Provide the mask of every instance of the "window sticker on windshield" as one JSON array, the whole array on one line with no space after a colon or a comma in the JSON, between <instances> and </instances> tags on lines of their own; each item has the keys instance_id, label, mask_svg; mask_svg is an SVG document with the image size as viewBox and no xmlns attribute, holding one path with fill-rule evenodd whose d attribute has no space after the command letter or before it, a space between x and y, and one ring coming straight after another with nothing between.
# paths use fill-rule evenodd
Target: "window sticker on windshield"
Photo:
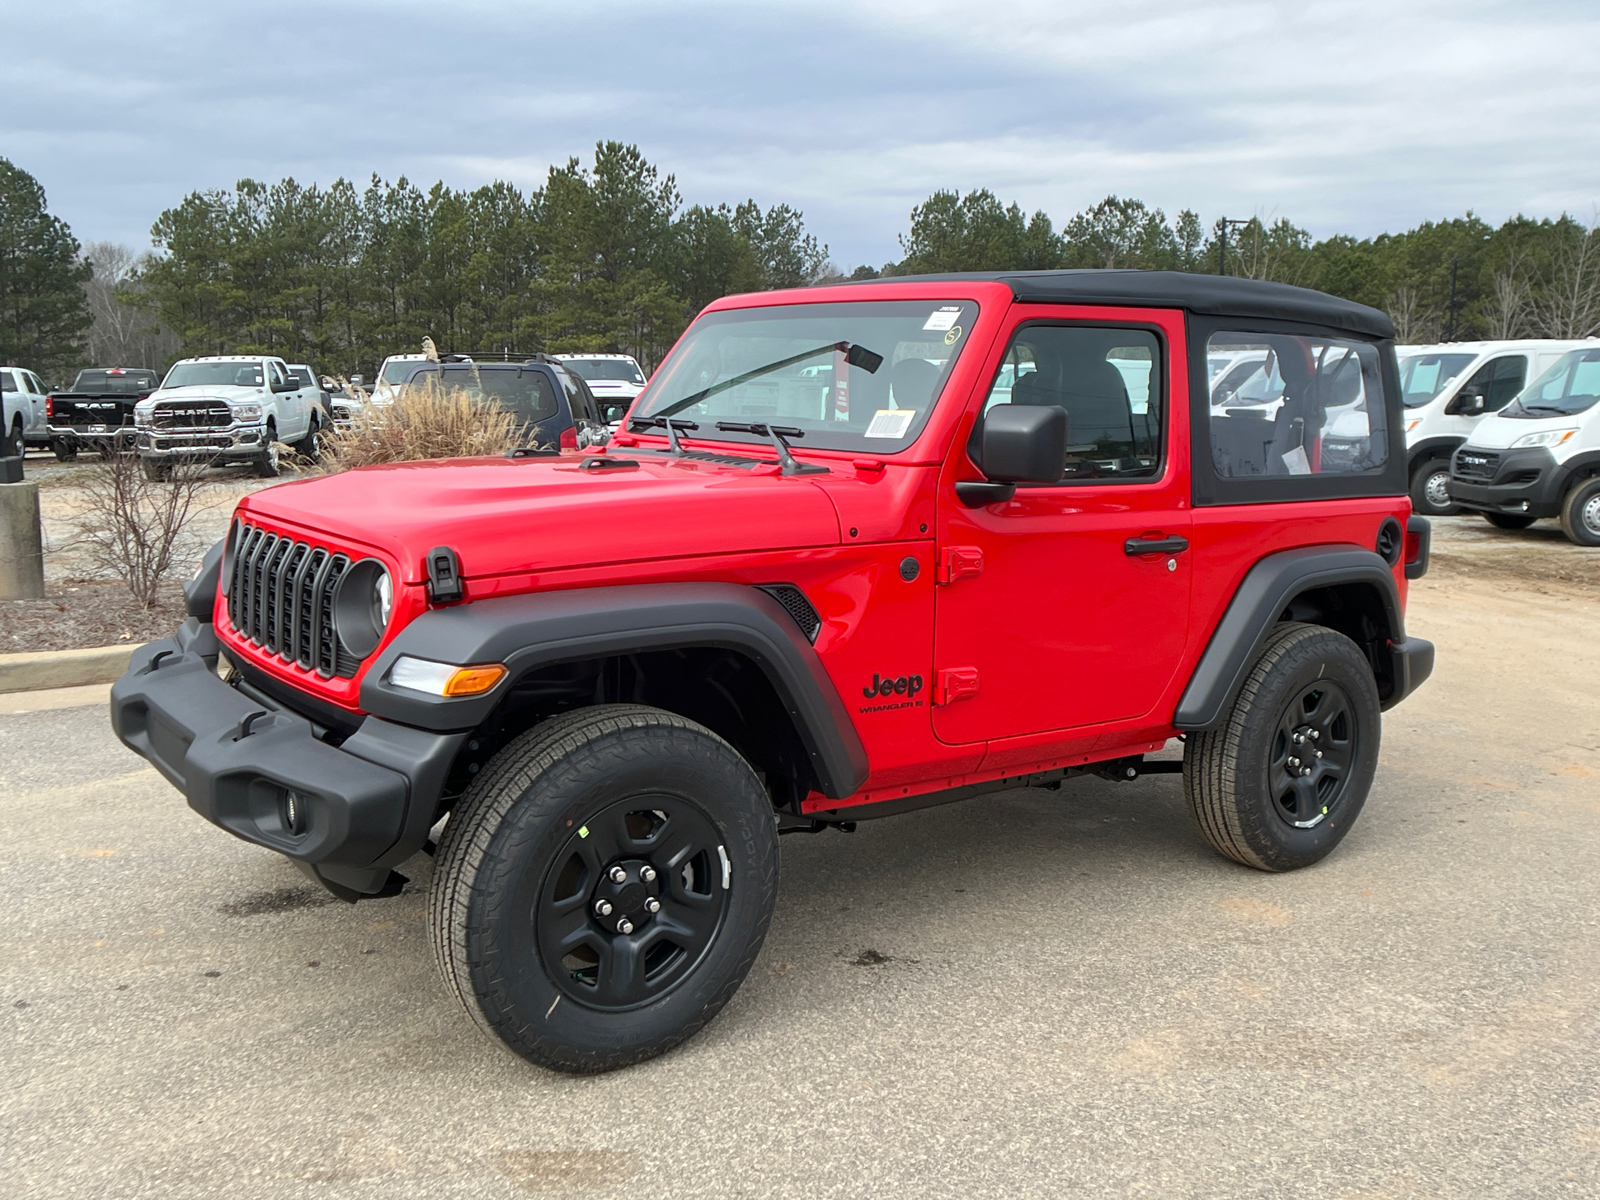
<instances>
[{"instance_id":1,"label":"window sticker on windshield","mask_svg":"<svg viewBox=\"0 0 1600 1200\"><path fill-rule=\"evenodd\" d=\"M960 337L963 331L961 326L956 325L947 332L944 339L945 346L953 345Z\"/></svg>"},{"instance_id":2,"label":"window sticker on windshield","mask_svg":"<svg viewBox=\"0 0 1600 1200\"><path fill-rule=\"evenodd\" d=\"M890 409L876 411L863 436L869 438L897 439L903 437L917 414L916 409Z\"/></svg>"},{"instance_id":3,"label":"window sticker on windshield","mask_svg":"<svg viewBox=\"0 0 1600 1200\"><path fill-rule=\"evenodd\" d=\"M936 331L940 332L948 330L954 325L960 314L961 310L960 306L948 306L939 309L930 315L922 328L926 331Z\"/></svg>"}]
</instances>

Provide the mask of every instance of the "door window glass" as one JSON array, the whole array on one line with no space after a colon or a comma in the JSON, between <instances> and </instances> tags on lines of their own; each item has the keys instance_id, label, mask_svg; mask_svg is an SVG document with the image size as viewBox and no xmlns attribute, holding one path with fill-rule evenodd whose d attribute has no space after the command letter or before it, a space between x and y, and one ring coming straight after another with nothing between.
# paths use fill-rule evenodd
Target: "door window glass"
<instances>
[{"instance_id":1,"label":"door window glass","mask_svg":"<svg viewBox=\"0 0 1600 1200\"><path fill-rule=\"evenodd\" d=\"M572 415L575 420L599 422L600 418L597 404L586 382L575 373L565 369L557 368L556 373L560 379L567 396Z\"/></svg>"},{"instance_id":2,"label":"door window glass","mask_svg":"<svg viewBox=\"0 0 1600 1200\"><path fill-rule=\"evenodd\" d=\"M0 391L7 393L17 392L18 387L11 371L0 371Z\"/></svg>"},{"instance_id":3,"label":"door window glass","mask_svg":"<svg viewBox=\"0 0 1600 1200\"><path fill-rule=\"evenodd\" d=\"M37 376L30 372L24 372L29 388L35 394L44 395L45 389Z\"/></svg>"},{"instance_id":4,"label":"door window glass","mask_svg":"<svg viewBox=\"0 0 1600 1200\"><path fill-rule=\"evenodd\" d=\"M1067 454L1062 481L1135 481L1155 477L1160 470L1164 391L1160 374L1160 343L1149 330L1078 326L1028 325L1017 331L984 404L985 413L996 404L1060 406L1067 413ZM982 420L976 424L969 448L975 459L982 440Z\"/></svg>"},{"instance_id":5,"label":"door window glass","mask_svg":"<svg viewBox=\"0 0 1600 1200\"><path fill-rule=\"evenodd\" d=\"M475 401L495 404L526 422L540 421L555 415L557 408L555 390L544 373L536 368L516 367L502 368L467 364L452 364L442 367L442 386L448 391L462 389ZM414 374L409 386L414 387L440 384L441 368L431 366Z\"/></svg>"},{"instance_id":6,"label":"door window glass","mask_svg":"<svg viewBox=\"0 0 1600 1200\"><path fill-rule=\"evenodd\" d=\"M1241 375L1238 388L1226 392L1214 384L1210 404L1210 437L1214 467L1221 478L1277 477L1361 473L1380 469L1388 459L1387 428L1377 350L1367 343L1315 336L1219 332L1208 339L1207 358L1232 357L1221 378Z\"/></svg>"},{"instance_id":7,"label":"door window glass","mask_svg":"<svg viewBox=\"0 0 1600 1200\"><path fill-rule=\"evenodd\" d=\"M1484 397L1484 412L1499 411L1522 390L1526 374L1526 357L1521 355L1507 355L1490 361L1479 368L1462 388L1459 395L1464 398L1478 393Z\"/></svg>"}]
</instances>

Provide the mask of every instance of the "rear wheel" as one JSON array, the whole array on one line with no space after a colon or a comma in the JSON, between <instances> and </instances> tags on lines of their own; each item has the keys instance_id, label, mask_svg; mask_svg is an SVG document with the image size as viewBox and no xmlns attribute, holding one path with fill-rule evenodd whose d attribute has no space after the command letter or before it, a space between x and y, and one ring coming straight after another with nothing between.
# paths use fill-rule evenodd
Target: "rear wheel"
<instances>
[{"instance_id":1,"label":"rear wheel","mask_svg":"<svg viewBox=\"0 0 1600 1200\"><path fill-rule=\"evenodd\" d=\"M1183 771L1186 799L1205 839L1214 849L1243 864L1267 871L1283 871L1310 865L1327 855L1343 838L1362 809L1376 771L1381 731L1379 697L1370 664L1355 643L1341 633L1318 626L1287 622L1273 631L1221 726L1188 736Z\"/></svg>"},{"instance_id":2,"label":"rear wheel","mask_svg":"<svg viewBox=\"0 0 1600 1200\"><path fill-rule=\"evenodd\" d=\"M304 458L315 461L320 457L322 434L322 429L317 418L313 417L309 428L305 436L292 447L296 454Z\"/></svg>"},{"instance_id":3,"label":"rear wheel","mask_svg":"<svg viewBox=\"0 0 1600 1200\"><path fill-rule=\"evenodd\" d=\"M171 478L173 471L171 460L152 458L142 458L141 464L145 478L155 482L164 482Z\"/></svg>"},{"instance_id":4,"label":"rear wheel","mask_svg":"<svg viewBox=\"0 0 1600 1200\"><path fill-rule=\"evenodd\" d=\"M76 444L60 440L54 440L50 443L50 447L58 461L65 462L75 461L78 455L78 449Z\"/></svg>"},{"instance_id":5,"label":"rear wheel","mask_svg":"<svg viewBox=\"0 0 1600 1200\"><path fill-rule=\"evenodd\" d=\"M1450 499L1448 490L1449 474L1449 463L1445 460L1434 459L1420 464L1411 475L1410 493L1414 511L1430 517L1454 514L1460 510Z\"/></svg>"},{"instance_id":6,"label":"rear wheel","mask_svg":"<svg viewBox=\"0 0 1600 1200\"><path fill-rule=\"evenodd\" d=\"M1486 520L1492 525L1499 529L1513 531L1527 529L1535 523L1536 517L1513 514L1501 513L1484 513Z\"/></svg>"},{"instance_id":7,"label":"rear wheel","mask_svg":"<svg viewBox=\"0 0 1600 1200\"><path fill-rule=\"evenodd\" d=\"M25 455L26 445L22 422L18 419L13 424L6 442L6 455L16 457L21 457Z\"/></svg>"},{"instance_id":8,"label":"rear wheel","mask_svg":"<svg viewBox=\"0 0 1600 1200\"><path fill-rule=\"evenodd\" d=\"M429 904L434 952L445 981L480 1027L535 1064L588 1074L636 1063L670 1049L706 1024L737 990L762 946L775 901L778 863L776 825L768 796L748 764L720 736L679 716L641 705L608 705L559 716L518 737L489 761L449 820L439 846Z\"/></svg>"},{"instance_id":9,"label":"rear wheel","mask_svg":"<svg viewBox=\"0 0 1600 1200\"><path fill-rule=\"evenodd\" d=\"M265 431L265 444L263 449L252 461L254 473L260 478L276 478L280 473L280 454L277 441L277 433L275 425L269 422Z\"/></svg>"},{"instance_id":10,"label":"rear wheel","mask_svg":"<svg viewBox=\"0 0 1600 1200\"><path fill-rule=\"evenodd\" d=\"M1580 482L1569 491L1563 503L1560 518L1562 528L1567 537L1576 544L1588 546L1600 546L1600 478L1591 478Z\"/></svg>"}]
</instances>

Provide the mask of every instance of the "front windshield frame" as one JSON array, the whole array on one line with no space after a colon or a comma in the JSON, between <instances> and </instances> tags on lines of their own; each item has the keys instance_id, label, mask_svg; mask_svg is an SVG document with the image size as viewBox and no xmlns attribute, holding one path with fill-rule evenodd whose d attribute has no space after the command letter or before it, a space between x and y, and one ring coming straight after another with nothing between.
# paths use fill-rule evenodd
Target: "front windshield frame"
<instances>
[{"instance_id":1,"label":"front windshield frame","mask_svg":"<svg viewBox=\"0 0 1600 1200\"><path fill-rule=\"evenodd\" d=\"M789 358L788 352L818 351L811 359L782 368L794 377L777 379L775 410L784 408L783 382L795 385L792 391L816 389L817 416L791 411L750 411L757 406L739 392L759 378L675 412L673 419L695 421L700 429L680 435L693 440L771 445L762 434L716 429L718 421L803 428L804 438L793 442L793 449L890 456L913 447L944 395L982 311L978 300L944 296L927 299L873 299L763 305L714 310L701 315L662 362L633 406L631 419L648 419L701 391L729 381L750 370ZM893 368L914 357L927 362L934 372L931 380L923 368L902 372L902 378L924 376L918 387L928 387L926 402L907 406L894 394ZM737 328L767 344L761 353L726 354L726 348L738 349L736 338L713 342L718 330ZM856 346L884 357L876 373L846 366L840 345ZM689 376L699 354L721 358L723 369ZM882 412L913 411L911 419L882 418ZM854 420L849 418L853 392L860 396ZM923 351L947 354L937 361ZM926 339L902 335L926 332ZM898 425L896 437L884 431Z\"/></svg>"},{"instance_id":2,"label":"front windshield frame","mask_svg":"<svg viewBox=\"0 0 1600 1200\"><path fill-rule=\"evenodd\" d=\"M191 387L234 387L260 389L266 388L266 372L261 360L242 359L238 360L217 360L194 362L180 362L171 368L161 385L162 390ZM249 368L255 370L257 378L255 382L238 382L238 371ZM230 372L233 378L223 378Z\"/></svg>"},{"instance_id":3,"label":"front windshield frame","mask_svg":"<svg viewBox=\"0 0 1600 1200\"><path fill-rule=\"evenodd\" d=\"M1500 412L1501 417L1523 417L1535 419L1569 417L1588 411L1600 400L1600 345L1574 349L1563 355L1522 390L1515 399ZM1596 379L1596 393L1585 392L1574 395L1572 389L1580 374L1578 368L1586 363L1597 363L1596 371L1583 373L1586 379ZM1559 396L1553 397L1540 395L1553 384L1561 380L1565 377Z\"/></svg>"},{"instance_id":4,"label":"front windshield frame","mask_svg":"<svg viewBox=\"0 0 1600 1200\"><path fill-rule=\"evenodd\" d=\"M1482 356L1476 353L1466 353L1443 351L1424 351L1397 356L1399 383L1403 406L1409 410L1425 407L1436 399L1453 384L1464 376L1466 371ZM1431 392L1412 392L1408 390L1419 364L1426 359L1441 360L1436 384ZM1453 372L1446 374L1449 365L1444 360L1460 360Z\"/></svg>"}]
</instances>

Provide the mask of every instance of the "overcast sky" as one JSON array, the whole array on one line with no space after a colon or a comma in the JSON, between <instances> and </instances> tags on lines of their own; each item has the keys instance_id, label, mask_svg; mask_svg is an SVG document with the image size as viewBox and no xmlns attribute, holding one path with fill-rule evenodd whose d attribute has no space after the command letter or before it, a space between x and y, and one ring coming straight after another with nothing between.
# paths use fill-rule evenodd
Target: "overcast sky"
<instances>
[{"instance_id":1,"label":"overcast sky","mask_svg":"<svg viewBox=\"0 0 1600 1200\"><path fill-rule=\"evenodd\" d=\"M380 0L216 4L2 0L9 62L0 67L0 153L34 174L81 241L109 239L144 247L155 216L193 190L290 175L305 183L378 175L469 187L498 177L537 187L551 164L589 153L598 138L633 142L695 202L790 202L844 268L896 258L910 208L937 188L982 188L1063 221L1109 192L1216 216L1287 216L1315 232L1368 235L1473 210L1494 223L1513 213L1590 216L1600 196L1600 4L1575 2L1317 3L1019 0L679 3L492 3Z\"/></svg>"}]
</instances>

